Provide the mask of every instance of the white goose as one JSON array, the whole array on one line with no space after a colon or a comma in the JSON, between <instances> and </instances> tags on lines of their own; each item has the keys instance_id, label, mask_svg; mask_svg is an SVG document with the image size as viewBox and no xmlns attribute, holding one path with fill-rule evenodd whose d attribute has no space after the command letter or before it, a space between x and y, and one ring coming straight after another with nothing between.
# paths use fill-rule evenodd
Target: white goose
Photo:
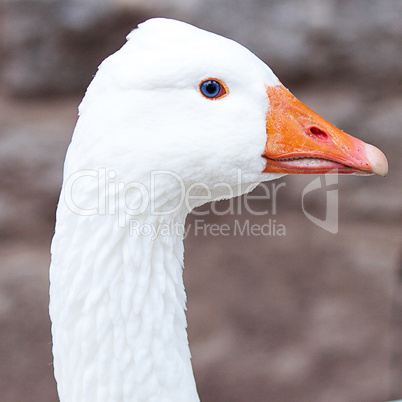
<instances>
[{"instance_id":1,"label":"white goose","mask_svg":"<svg viewBox=\"0 0 402 402\"><path fill-rule=\"evenodd\" d=\"M50 312L52 323L54 366L60 400L64 402L85 401L191 402L199 400L192 370L186 330L185 306L186 298L182 277L183 257L182 226L190 209L209 200L237 195L250 191L260 182L274 179L286 173L324 173L336 168L341 173L372 174L386 175L388 167L385 156L376 148L347 135L311 111L285 89L267 65L246 49L233 41L174 20L152 19L142 24L128 36L128 43L102 63L79 108L79 117L65 163L63 186L58 207L56 230L52 245Z\"/></svg>"}]
</instances>

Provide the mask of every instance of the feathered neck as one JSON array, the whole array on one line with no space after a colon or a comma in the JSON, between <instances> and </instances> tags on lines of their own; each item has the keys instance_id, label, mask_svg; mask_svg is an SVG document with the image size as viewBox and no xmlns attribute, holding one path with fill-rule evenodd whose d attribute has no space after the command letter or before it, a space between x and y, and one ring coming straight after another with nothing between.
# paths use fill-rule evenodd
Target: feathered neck
<instances>
[{"instance_id":1,"label":"feathered neck","mask_svg":"<svg viewBox=\"0 0 402 402\"><path fill-rule=\"evenodd\" d=\"M82 216L71 211L67 204L64 183L57 214L56 232L52 246L50 309L52 325L54 365L60 401L162 401L198 401L191 364L186 330L185 305L186 299L182 277L183 257L183 241L181 231L174 229L184 224L186 213L158 216L152 216L147 210L122 225L118 221L118 214ZM146 235L148 228L153 228L153 232ZM81 194L77 186L77 197Z\"/></svg>"}]
</instances>

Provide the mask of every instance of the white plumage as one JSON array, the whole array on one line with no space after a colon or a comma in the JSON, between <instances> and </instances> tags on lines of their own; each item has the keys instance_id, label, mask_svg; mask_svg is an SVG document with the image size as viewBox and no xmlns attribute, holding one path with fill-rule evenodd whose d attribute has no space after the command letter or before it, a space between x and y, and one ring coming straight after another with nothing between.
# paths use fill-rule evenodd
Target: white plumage
<instances>
[{"instance_id":1,"label":"white plumage","mask_svg":"<svg viewBox=\"0 0 402 402\"><path fill-rule=\"evenodd\" d=\"M210 200L238 195L253 189L259 182L276 178L295 169L307 174L313 154L310 148L303 152L304 160L278 162L280 167L267 169L267 161L278 163L267 150L270 131L267 114L274 101L266 93L282 86L269 67L242 46L232 41L174 20L154 19L142 24L128 36L128 43L102 63L79 108L79 117L65 162L63 186L58 207L56 231L52 246L50 309L52 324L54 366L60 400L64 402L81 401L191 402L199 400L192 370L186 331L185 305L186 299L182 277L183 257L182 234L175 228L183 226L189 210ZM320 154L323 169L333 168L334 164L347 169L385 174L384 158L378 150L359 142L360 150L365 149L366 165L330 154L326 163L324 150ZM200 93L200 83L208 79L218 79L228 87L228 94L220 99L208 99ZM172 228L151 236L135 231L137 227L155 229ZM237 186L240 170L242 186ZM332 127L322 125L331 134Z\"/></svg>"}]
</instances>

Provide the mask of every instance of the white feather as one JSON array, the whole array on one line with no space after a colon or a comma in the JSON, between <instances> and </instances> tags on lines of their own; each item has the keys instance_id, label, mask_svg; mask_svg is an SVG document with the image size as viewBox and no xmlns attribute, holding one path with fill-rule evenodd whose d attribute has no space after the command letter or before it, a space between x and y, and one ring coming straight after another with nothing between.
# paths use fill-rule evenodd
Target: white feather
<instances>
[{"instance_id":1,"label":"white feather","mask_svg":"<svg viewBox=\"0 0 402 402\"><path fill-rule=\"evenodd\" d=\"M240 44L174 20L154 19L142 24L128 36L128 43L102 63L79 108L79 117L65 163L63 187L58 208L56 231L52 246L50 305L55 373L60 401L151 401L190 402L199 400L192 371L186 331L185 305L186 299L182 277L183 257L182 234L143 236L130 233L129 221L135 219L141 224L159 228L172 222L183 225L188 211L184 206L174 210L181 197L182 185L187 189L195 183L202 182L212 190L212 199L229 197L217 184L224 182L233 187L233 194L238 195L262 181L279 177L261 173L265 165L262 155L266 140L265 117L269 106L265 87L278 85L279 81L265 64ZM229 88L229 95L218 101L211 101L202 96L197 86L206 78L220 78ZM100 204L108 206L103 197L108 186L99 183L100 169L114 174L111 203L118 196L118 207L105 212L100 210ZM159 174L153 189L150 180L154 171L170 171L177 175ZM173 210L169 215L154 215L151 208L161 211ZM71 201L85 212L73 211ZM191 201L191 207L202 204L204 200ZM145 200L139 189L143 190L150 196ZM89 173L85 176L72 176L82 171ZM136 185L129 192L126 185L130 183ZM237 185L240 170L242 186ZM142 211L134 217L133 210Z\"/></svg>"}]
</instances>

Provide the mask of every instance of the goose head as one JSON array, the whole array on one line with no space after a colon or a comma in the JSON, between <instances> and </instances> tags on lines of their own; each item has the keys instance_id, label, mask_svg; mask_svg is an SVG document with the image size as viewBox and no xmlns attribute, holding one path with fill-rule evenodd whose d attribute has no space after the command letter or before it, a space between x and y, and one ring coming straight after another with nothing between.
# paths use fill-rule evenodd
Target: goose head
<instances>
[{"instance_id":1,"label":"goose head","mask_svg":"<svg viewBox=\"0 0 402 402\"><path fill-rule=\"evenodd\" d=\"M132 182L135 190L144 190L158 206L177 204L185 191L192 203L181 203L185 208L169 219L183 222L189 209L208 201L238 195L249 191L260 182L273 179L288 173L324 173L335 170L341 173L386 175L388 163L380 150L343 133L302 104L283 86L268 66L242 46L232 41L181 22L155 18L142 24L130 34L125 45L102 63L79 108L79 117L65 162L63 189L58 207L55 237L52 244L50 311L52 323L54 366L61 401L130 400L199 401L192 372L186 332L184 283L182 279L183 243L181 234L151 237L128 233L126 222L117 221L112 211L107 214L93 207L99 206L100 182L94 170L106 169L107 177L118 182L106 188L125 193L118 200L129 204L131 211L137 208L144 221L159 224L164 221L153 215L149 202L141 201L138 208L139 191L126 192ZM75 204L91 208L80 213L74 210ZM161 180L151 183L155 172Z\"/></svg>"},{"instance_id":2,"label":"goose head","mask_svg":"<svg viewBox=\"0 0 402 402\"><path fill-rule=\"evenodd\" d=\"M72 141L78 144L83 157L80 168L104 166L106 160L109 168L118 172L119 178L127 182L138 179L140 171L144 177L152 171L173 171L185 186L202 183L212 189L219 183L224 182L237 189L241 169L242 192L252 190L250 184L273 179L288 173L305 174L335 171L347 174L386 174L388 168L385 156L376 148L350 136L333 126L296 99L281 83L269 67L257 57L238 43L179 21L158 18L147 21L131 32L125 45L102 63L80 106L80 118ZM218 190L211 197L222 196Z\"/></svg>"}]
</instances>

